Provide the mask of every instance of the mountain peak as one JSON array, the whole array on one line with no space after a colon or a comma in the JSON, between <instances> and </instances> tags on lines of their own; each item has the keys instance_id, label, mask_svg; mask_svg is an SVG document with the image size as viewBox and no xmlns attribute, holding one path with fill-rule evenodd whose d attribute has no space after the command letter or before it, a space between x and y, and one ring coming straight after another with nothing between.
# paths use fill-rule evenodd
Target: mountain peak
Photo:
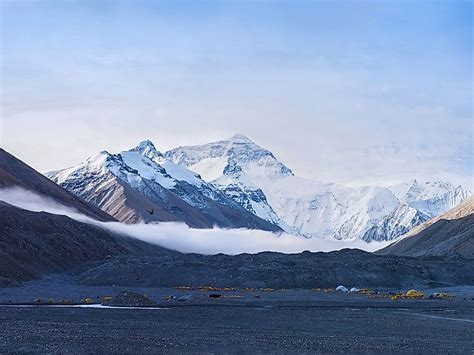
<instances>
[{"instance_id":1,"label":"mountain peak","mask_svg":"<svg viewBox=\"0 0 474 355\"><path fill-rule=\"evenodd\" d=\"M277 159L272 152L260 146L243 134L234 134L232 137L214 142L201 145L179 147L165 153L165 157L177 164L181 164L194 169L202 169L198 171L192 170L204 176L207 175L208 171L213 170L212 176L216 176L215 172L218 171L228 177L229 172L234 173L238 171L248 169L252 170L253 174L277 177L289 176L293 175L292 171ZM202 161L205 162L200 166L195 166ZM225 168L229 165L228 169Z\"/></svg>"},{"instance_id":2,"label":"mountain peak","mask_svg":"<svg viewBox=\"0 0 474 355\"><path fill-rule=\"evenodd\" d=\"M240 142L247 142L252 143L252 141L246 136L244 134L236 133L228 139L229 141Z\"/></svg>"},{"instance_id":3,"label":"mountain peak","mask_svg":"<svg viewBox=\"0 0 474 355\"><path fill-rule=\"evenodd\" d=\"M150 140L146 139L146 140L141 141L137 146L131 149L130 150L130 151L139 153L150 158L151 159L155 158L159 158L163 156L162 153L157 150L154 144Z\"/></svg>"},{"instance_id":4,"label":"mountain peak","mask_svg":"<svg viewBox=\"0 0 474 355\"><path fill-rule=\"evenodd\" d=\"M142 141L133 149L147 149L156 150L155 146L154 146L153 142L147 139Z\"/></svg>"}]
</instances>

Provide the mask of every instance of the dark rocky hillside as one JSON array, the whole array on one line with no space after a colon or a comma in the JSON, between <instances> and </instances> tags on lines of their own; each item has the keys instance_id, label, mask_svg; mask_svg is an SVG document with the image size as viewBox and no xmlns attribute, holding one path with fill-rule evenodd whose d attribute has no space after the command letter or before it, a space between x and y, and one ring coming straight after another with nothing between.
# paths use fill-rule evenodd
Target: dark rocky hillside
<instances>
[{"instance_id":1,"label":"dark rocky hillside","mask_svg":"<svg viewBox=\"0 0 474 355\"><path fill-rule=\"evenodd\" d=\"M69 217L41 212L32 212L21 209L0 201L0 285L7 285L38 278L49 273L61 272L93 261L104 260L118 255L151 256L174 254L175 253L157 246L148 244L138 240L114 234L97 227L70 219Z\"/></svg>"},{"instance_id":2,"label":"dark rocky hillside","mask_svg":"<svg viewBox=\"0 0 474 355\"><path fill-rule=\"evenodd\" d=\"M459 258L419 258L388 256L378 256L358 250L345 249L341 251L325 253L317 253L305 252L297 254L285 254L269 252L231 256L221 254L210 256L195 254L180 254L162 257L145 257L139 258L119 257L99 264L79 274L80 282L88 285L101 286L109 285L154 287L161 286L199 286L208 285L224 287L264 287L289 289L294 288L335 287L341 284L348 286L369 287L394 287L392 288L426 286L431 287L474 284L474 260Z\"/></svg>"}]
</instances>

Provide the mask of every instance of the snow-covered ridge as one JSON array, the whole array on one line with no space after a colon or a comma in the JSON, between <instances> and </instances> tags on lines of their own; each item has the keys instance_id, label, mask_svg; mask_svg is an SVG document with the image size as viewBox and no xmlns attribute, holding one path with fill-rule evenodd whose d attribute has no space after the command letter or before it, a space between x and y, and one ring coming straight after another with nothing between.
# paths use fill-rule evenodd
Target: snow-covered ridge
<instances>
[{"instance_id":1,"label":"snow-covered ridge","mask_svg":"<svg viewBox=\"0 0 474 355\"><path fill-rule=\"evenodd\" d=\"M109 171L115 176L127 181L131 184L135 183L141 179L145 179L153 181L168 189L174 188L178 181L184 181L192 185L201 186L204 182L197 174L182 166L165 159L161 153L156 150L153 144L149 141L142 141L138 146L127 151L123 151L117 154L112 154L106 151L103 151L96 155L89 158L78 166L57 171L46 173L49 177L54 176L55 181L60 184L75 176L80 178L92 173L99 174L104 174Z\"/></svg>"},{"instance_id":2,"label":"snow-covered ridge","mask_svg":"<svg viewBox=\"0 0 474 355\"><path fill-rule=\"evenodd\" d=\"M221 190L248 210L262 218L277 224L286 231L309 237L334 238L339 239L388 240L396 239L417 225L453 207L470 196L471 192L460 186L454 186L448 182L439 181L431 182L419 182L415 180L402 184L386 187L370 186L355 188L309 180L298 177L269 151L259 146L243 135L239 134L224 140L197 146L179 147L163 153L167 159L187 167Z\"/></svg>"}]
</instances>

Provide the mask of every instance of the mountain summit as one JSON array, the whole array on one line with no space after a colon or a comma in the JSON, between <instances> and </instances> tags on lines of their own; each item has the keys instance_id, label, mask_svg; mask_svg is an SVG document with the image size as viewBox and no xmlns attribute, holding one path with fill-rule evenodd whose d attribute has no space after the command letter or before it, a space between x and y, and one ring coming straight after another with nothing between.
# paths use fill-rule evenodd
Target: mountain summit
<instances>
[{"instance_id":1,"label":"mountain summit","mask_svg":"<svg viewBox=\"0 0 474 355\"><path fill-rule=\"evenodd\" d=\"M248 137L242 134L238 133L236 133L227 140L230 141L239 142L248 143L254 143Z\"/></svg>"},{"instance_id":2,"label":"mountain summit","mask_svg":"<svg viewBox=\"0 0 474 355\"><path fill-rule=\"evenodd\" d=\"M197 146L179 147L171 150L165 153L166 158L176 163L190 168L195 171L206 174L206 168L218 165L223 167L228 173L239 171L248 171L252 170L256 173L271 177L281 177L294 175L292 171L275 157L272 152L259 146L247 137L241 134L236 134L227 139Z\"/></svg>"},{"instance_id":3,"label":"mountain summit","mask_svg":"<svg viewBox=\"0 0 474 355\"><path fill-rule=\"evenodd\" d=\"M153 160L156 159L163 158L163 155L156 149L154 144L149 140L145 140L141 142L140 142L137 146L129 150L132 152L136 152L140 154L148 157Z\"/></svg>"}]
</instances>

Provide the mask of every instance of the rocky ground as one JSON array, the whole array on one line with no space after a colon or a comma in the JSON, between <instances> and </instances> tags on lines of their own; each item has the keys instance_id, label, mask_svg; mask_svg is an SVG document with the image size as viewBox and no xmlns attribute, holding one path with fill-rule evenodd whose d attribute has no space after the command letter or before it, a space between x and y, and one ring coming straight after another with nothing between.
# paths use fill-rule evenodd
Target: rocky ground
<instances>
[{"instance_id":1,"label":"rocky ground","mask_svg":"<svg viewBox=\"0 0 474 355\"><path fill-rule=\"evenodd\" d=\"M354 293L338 292L333 289L245 289L183 286L175 287L150 287L94 286L77 284L74 275L59 274L13 287L0 289L0 353L20 352L63 353L91 352L146 353L269 353L359 352L472 353L474 346L474 286L445 287L434 289L422 289L425 299L392 301L389 296L398 290L383 288L374 288ZM446 292L450 297L446 299L428 299L435 292ZM351 284L346 287L360 286Z\"/></svg>"},{"instance_id":2,"label":"rocky ground","mask_svg":"<svg viewBox=\"0 0 474 355\"><path fill-rule=\"evenodd\" d=\"M285 306L263 301L259 304L236 305L215 303L207 305L179 305L161 309L112 308L108 309L62 307L20 307L0 306L0 352L83 353L265 353L365 352L388 353L400 352L421 353L471 353L474 349L474 318L472 302L428 301L424 303L400 302L396 304L366 300L358 300L354 302L308 303L294 301Z\"/></svg>"}]
</instances>

